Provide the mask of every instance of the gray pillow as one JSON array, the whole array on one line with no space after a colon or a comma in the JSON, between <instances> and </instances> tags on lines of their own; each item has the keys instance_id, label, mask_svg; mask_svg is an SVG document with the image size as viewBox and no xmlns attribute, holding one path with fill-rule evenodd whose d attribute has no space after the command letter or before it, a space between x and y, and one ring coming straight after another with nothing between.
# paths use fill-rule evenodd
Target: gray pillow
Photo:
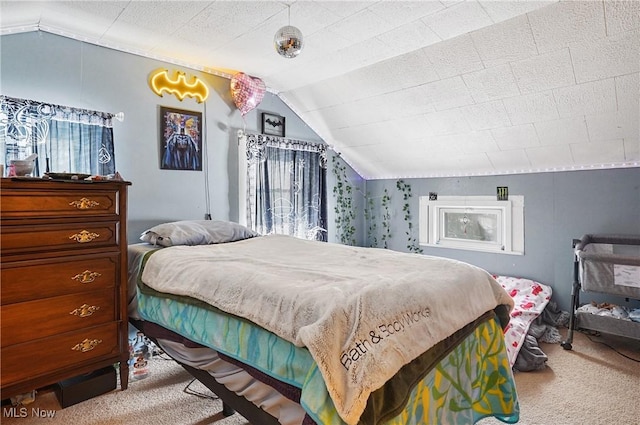
<instances>
[{"instance_id":1,"label":"gray pillow","mask_svg":"<svg viewBox=\"0 0 640 425\"><path fill-rule=\"evenodd\" d=\"M186 220L166 223L155 226L143 232L140 238L144 242L165 247L181 245L201 245L231 242L259 236L257 232L237 223L219 220Z\"/></svg>"}]
</instances>

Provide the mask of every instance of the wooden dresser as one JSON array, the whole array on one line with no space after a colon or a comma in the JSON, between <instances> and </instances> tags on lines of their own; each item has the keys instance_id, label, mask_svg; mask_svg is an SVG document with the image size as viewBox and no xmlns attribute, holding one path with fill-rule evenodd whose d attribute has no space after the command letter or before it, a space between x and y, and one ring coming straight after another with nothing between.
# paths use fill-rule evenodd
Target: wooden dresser
<instances>
[{"instance_id":1,"label":"wooden dresser","mask_svg":"<svg viewBox=\"0 0 640 425\"><path fill-rule=\"evenodd\" d=\"M103 181L95 182L53 181L1 178L0 197L1 267L0 326L1 398L5 399L116 363L120 364L121 389L126 389L128 384L127 255L126 220L128 182Z\"/></svg>"}]
</instances>

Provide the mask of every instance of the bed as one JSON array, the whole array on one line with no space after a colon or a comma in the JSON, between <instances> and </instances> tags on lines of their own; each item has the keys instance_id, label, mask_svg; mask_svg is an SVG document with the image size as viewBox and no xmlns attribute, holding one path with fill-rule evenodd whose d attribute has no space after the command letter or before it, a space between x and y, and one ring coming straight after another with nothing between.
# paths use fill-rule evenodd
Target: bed
<instances>
[{"instance_id":1,"label":"bed","mask_svg":"<svg viewBox=\"0 0 640 425\"><path fill-rule=\"evenodd\" d=\"M381 424L473 423L485 417L492 416L511 424L519 420L519 404L503 333L514 301L488 272L460 261L372 248L361 248L299 239L280 235L259 235L236 223L212 220L165 223L143 232L142 243L129 246L130 315L132 322L156 342L167 353L224 400L228 414L231 406L253 424Z\"/></svg>"}]
</instances>

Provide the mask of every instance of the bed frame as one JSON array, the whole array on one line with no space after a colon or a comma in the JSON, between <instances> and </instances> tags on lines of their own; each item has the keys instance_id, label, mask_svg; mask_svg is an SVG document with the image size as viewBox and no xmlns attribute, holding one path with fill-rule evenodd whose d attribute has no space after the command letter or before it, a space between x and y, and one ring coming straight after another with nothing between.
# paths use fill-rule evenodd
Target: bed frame
<instances>
[{"instance_id":1,"label":"bed frame","mask_svg":"<svg viewBox=\"0 0 640 425\"><path fill-rule=\"evenodd\" d=\"M252 424L269 425L280 425L278 420L245 398L238 395L221 384L210 374L206 371L190 366L172 358L177 363L196 379L220 398L223 404L222 414L225 418L231 416L237 412ZM140 330L145 328L143 322L135 319L128 319L134 327ZM144 334L160 348L158 341L153 335Z\"/></svg>"},{"instance_id":2,"label":"bed frame","mask_svg":"<svg viewBox=\"0 0 640 425\"><path fill-rule=\"evenodd\" d=\"M274 417L242 397L229 390L223 385L219 383L207 372L176 361L181 366L195 378L209 389L221 399L223 403L222 415L226 417L230 416L237 412L252 424L271 425L279 425L279 423Z\"/></svg>"}]
</instances>

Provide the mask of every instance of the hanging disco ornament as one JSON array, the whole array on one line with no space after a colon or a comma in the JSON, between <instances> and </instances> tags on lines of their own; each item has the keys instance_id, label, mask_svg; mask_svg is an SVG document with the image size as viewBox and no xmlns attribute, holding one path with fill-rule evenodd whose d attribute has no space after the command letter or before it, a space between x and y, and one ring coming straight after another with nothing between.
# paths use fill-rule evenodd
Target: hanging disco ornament
<instances>
[{"instance_id":1,"label":"hanging disco ornament","mask_svg":"<svg viewBox=\"0 0 640 425\"><path fill-rule=\"evenodd\" d=\"M274 45L278 54L286 58L293 58L299 55L304 46L302 32L296 27L290 25L290 5L289 8L289 25L280 28L276 33L274 37Z\"/></svg>"}]
</instances>

